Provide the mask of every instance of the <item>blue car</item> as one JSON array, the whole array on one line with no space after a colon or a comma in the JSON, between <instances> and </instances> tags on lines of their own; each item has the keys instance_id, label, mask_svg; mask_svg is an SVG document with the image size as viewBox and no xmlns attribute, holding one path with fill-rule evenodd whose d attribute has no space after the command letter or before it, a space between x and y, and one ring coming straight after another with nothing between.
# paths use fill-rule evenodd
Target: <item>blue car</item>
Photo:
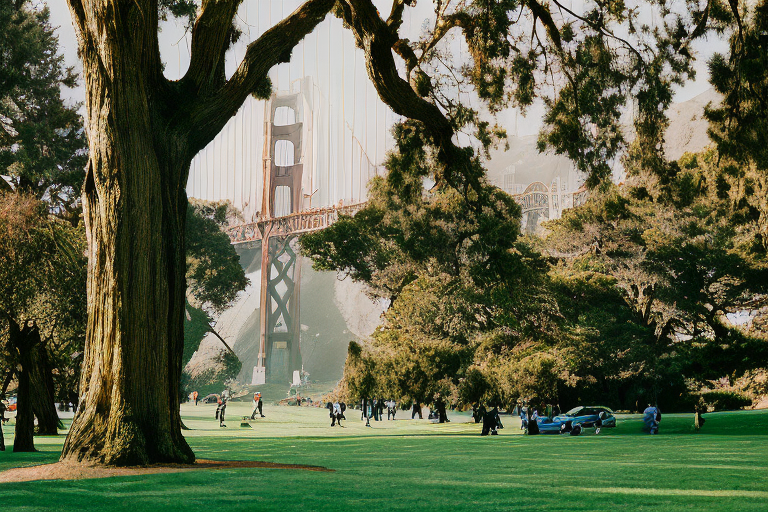
<instances>
[{"instance_id":1,"label":"blue car","mask_svg":"<svg viewBox=\"0 0 768 512\"><path fill-rule=\"evenodd\" d=\"M603 406L581 406L573 408L564 414L555 416L551 418L543 417L536 420L541 434L550 433L577 435L581 434L584 428L594 428L596 434L600 432L601 428L612 428L616 426L616 419L612 410Z\"/></svg>"}]
</instances>

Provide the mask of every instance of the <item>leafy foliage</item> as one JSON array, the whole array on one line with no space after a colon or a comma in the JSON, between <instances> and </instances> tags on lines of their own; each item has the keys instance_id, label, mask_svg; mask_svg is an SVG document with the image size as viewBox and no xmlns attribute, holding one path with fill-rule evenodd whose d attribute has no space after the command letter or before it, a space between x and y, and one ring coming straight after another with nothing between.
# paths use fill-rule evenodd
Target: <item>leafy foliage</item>
<instances>
[{"instance_id":1,"label":"leafy foliage","mask_svg":"<svg viewBox=\"0 0 768 512\"><path fill-rule=\"evenodd\" d=\"M61 87L75 87L78 78L72 67L64 67L63 56L58 53L58 39L50 22L50 13L47 7L35 8L25 1L9 2L0 5L0 170L11 177L11 181L16 189L35 195L39 199L45 199L52 212L76 225L80 218L79 196L87 157L86 140L78 105L66 105L60 95ZM0 189L8 184L0 180Z\"/></svg>"},{"instance_id":2,"label":"leafy foliage","mask_svg":"<svg viewBox=\"0 0 768 512\"><path fill-rule=\"evenodd\" d=\"M76 354L82 350L84 340L86 311L85 296L85 237L82 227L78 228L49 218L44 204L30 195L0 192L0 298L0 346L4 347L0 356L4 370L16 366L16 359L8 346L11 322L19 327L33 321L40 329L41 336L51 357L51 365L57 369L54 375L59 394L66 399L76 390L79 377L79 360Z\"/></svg>"},{"instance_id":3,"label":"leafy foliage","mask_svg":"<svg viewBox=\"0 0 768 512\"><path fill-rule=\"evenodd\" d=\"M193 199L188 206L186 239L187 243L187 284L188 294L199 304L204 304L216 312L221 312L233 301L237 293L249 285L239 261L239 257L235 251L228 236L223 230L233 218L237 217L237 212L229 202L210 203Z\"/></svg>"},{"instance_id":4,"label":"leafy foliage","mask_svg":"<svg viewBox=\"0 0 768 512\"><path fill-rule=\"evenodd\" d=\"M764 333L734 325L727 316L743 311L757 311L767 303L768 268L759 238L758 217L750 204L756 200L756 174L734 172L735 167L712 151L696 155L686 155L679 163L682 170L665 185L650 190L643 185L623 188L605 187L583 207L566 212L561 220L550 223L551 233L546 242L550 253L561 259L563 271L589 271L613 280L631 314L626 322L634 324L640 344L628 340L622 341L630 361L656 382L676 383L682 392L726 375L733 377L768 364L768 344Z\"/></svg>"}]
</instances>

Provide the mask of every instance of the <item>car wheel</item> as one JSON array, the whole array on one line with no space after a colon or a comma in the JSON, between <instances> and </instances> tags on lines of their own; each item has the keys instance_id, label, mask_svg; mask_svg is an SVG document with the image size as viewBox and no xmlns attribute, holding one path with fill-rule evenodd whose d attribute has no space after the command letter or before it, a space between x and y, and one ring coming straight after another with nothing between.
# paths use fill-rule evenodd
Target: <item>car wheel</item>
<instances>
[{"instance_id":1,"label":"car wheel","mask_svg":"<svg viewBox=\"0 0 768 512\"><path fill-rule=\"evenodd\" d=\"M596 435L600 433L601 429L600 427L596 427L595 429L595 433Z\"/></svg>"},{"instance_id":2,"label":"car wheel","mask_svg":"<svg viewBox=\"0 0 768 512\"><path fill-rule=\"evenodd\" d=\"M575 425L570 432L570 435L573 436L577 436L581 434L582 429L581 425Z\"/></svg>"}]
</instances>

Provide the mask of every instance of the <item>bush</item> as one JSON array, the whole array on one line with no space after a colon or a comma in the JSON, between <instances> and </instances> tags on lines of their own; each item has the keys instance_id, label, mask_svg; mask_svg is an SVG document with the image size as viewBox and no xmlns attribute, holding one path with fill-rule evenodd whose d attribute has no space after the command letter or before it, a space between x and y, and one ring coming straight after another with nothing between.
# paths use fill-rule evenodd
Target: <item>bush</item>
<instances>
[{"instance_id":1,"label":"bush","mask_svg":"<svg viewBox=\"0 0 768 512\"><path fill-rule=\"evenodd\" d=\"M714 411L737 410L752 404L752 400L745 396L735 392L727 391L709 391L701 394L707 406L713 408Z\"/></svg>"}]
</instances>

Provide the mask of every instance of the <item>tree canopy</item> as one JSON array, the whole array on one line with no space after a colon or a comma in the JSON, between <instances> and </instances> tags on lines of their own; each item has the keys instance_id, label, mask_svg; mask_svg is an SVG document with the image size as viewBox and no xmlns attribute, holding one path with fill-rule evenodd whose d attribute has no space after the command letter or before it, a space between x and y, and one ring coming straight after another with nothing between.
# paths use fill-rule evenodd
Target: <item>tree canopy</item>
<instances>
[{"instance_id":1,"label":"tree canopy","mask_svg":"<svg viewBox=\"0 0 768 512\"><path fill-rule=\"evenodd\" d=\"M456 244L434 266L413 247L398 242L398 251L423 268L423 280L445 271L470 293L483 296L479 313L469 306L468 317L481 324L497 324L496 316L481 315L491 302L486 296L501 286L511 288L497 298L516 297L517 278L494 283L493 246L484 244L481 235L494 237L500 246L499 257L513 265L532 265L534 277L542 272L533 253L521 246L509 247L515 236L506 217L513 213L510 203L485 184L475 149L458 145L458 131L472 132L478 149L486 150L504 134L461 97L468 91L491 113L510 103L525 107L537 96L546 96L549 118L541 143L573 158L594 186L607 178L606 162L623 146L618 107L629 98L637 98L636 130L643 142L638 151L646 156L658 150L672 86L691 75L692 40L740 18L737 3L714 0L657 0L639 3L588 1L577 12L555 0L439 0L422 37L412 41L401 35L404 12L415 3L411 0L393 0L389 14L383 17L372 0L309 0L250 44L233 75L225 77L225 52L238 36L235 20L240 1L140 0L115 4L101 0L69 0L86 79L89 154L83 198L89 257L88 320L82 406L71 427L62 458L117 464L143 464L156 461L192 461L195 457L179 431L178 390L182 359L186 261L184 237L187 209L185 189L192 157L217 135L250 94L266 98L271 90L267 74L274 65L289 61L292 49L331 12L342 19L364 53L368 75L382 100L407 121L408 137L425 145L439 193L432 200L404 202L406 208L428 211L431 202L446 202L437 211L448 225L464 220L451 215L453 207L471 212L469 236L462 239L427 231L428 238ZM192 38L190 69L175 82L164 77L157 36L159 20L170 14L188 17ZM507 315L499 324L513 329L513 337L521 336L541 315ZM449 40L460 35L469 50L468 62L452 58ZM656 8L662 16L656 25L644 22L642 7ZM404 165L407 182L420 183L419 166ZM403 229L401 241L423 242ZM376 261L358 269L375 275ZM407 191L395 183L392 190Z\"/></svg>"},{"instance_id":2,"label":"tree canopy","mask_svg":"<svg viewBox=\"0 0 768 512\"><path fill-rule=\"evenodd\" d=\"M61 98L61 87L75 87L78 78L72 67L65 67L58 49L58 39L50 22L49 8L33 6L29 1L7 1L0 6L0 174L8 175L14 188L34 195L39 199L45 198L52 212L76 225L80 220L81 209L80 194L86 160L86 141L78 104L68 105ZM0 179L0 190L12 188L4 180Z\"/></svg>"}]
</instances>

